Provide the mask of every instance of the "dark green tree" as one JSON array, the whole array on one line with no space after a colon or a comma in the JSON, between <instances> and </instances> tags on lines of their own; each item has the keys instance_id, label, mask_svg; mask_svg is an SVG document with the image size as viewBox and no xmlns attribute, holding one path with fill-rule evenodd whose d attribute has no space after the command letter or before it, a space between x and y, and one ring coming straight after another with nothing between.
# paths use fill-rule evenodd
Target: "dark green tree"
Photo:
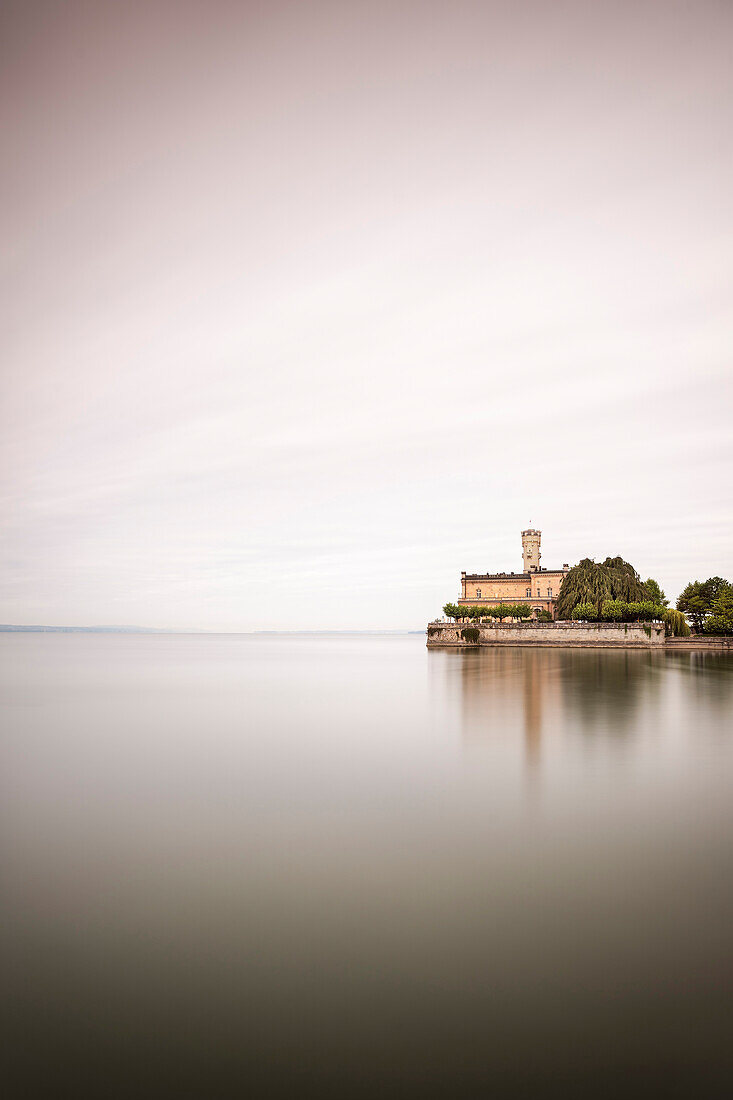
<instances>
[{"instance_id":1,"label":"dark green tree","mask_svg":"<svg viewBox=\"0 0 733 1100\"><path fill-rule=\"evenodd\" d=\"M584 559L571 569L563 579L556 606L556 614L559 619L571 619L575 607L580 604L594 604L598 618L605 600L641 601L649 598L649 594L632 565L620 557L607 557L603 563L597 563L590 559Z\"/></svg>"},{"instance_id":2,"label":"dark green tree","mask_svg":"<svg viewBox=\"0 0 733 1100\"><path fill-rule=\"evenodd\" d=\"M720 596L733 592L733 587L730 582L720 576L715 576L703 581L690 582L680 595L677 601L677 610L684 612L692 623L695 631L701 633L706 630L706 622L713 609L713 605Z\"/></svg>"},{"instance_id":3,"label":"dark green tree","mask_svg":"<svg viewBox=\"0 0 733 1100\"><path fill-rule=\"evenodd\" d=\"M728 635L733 634L733 590L723 590L713 602L710 614L705 623L705 632L709 634L722 635Z\"/></svg>"},{"instance_id":4,"label":"dark green tree","mask_svg":"<svg viewBox=\"0 0 733 1100\"><path fill-rule=\"evenodd\" d=\"M669 605L664 592L656 580L652 578L648 578L643 584L655 605L665 608Z\"/></svg>"}]
</instances>

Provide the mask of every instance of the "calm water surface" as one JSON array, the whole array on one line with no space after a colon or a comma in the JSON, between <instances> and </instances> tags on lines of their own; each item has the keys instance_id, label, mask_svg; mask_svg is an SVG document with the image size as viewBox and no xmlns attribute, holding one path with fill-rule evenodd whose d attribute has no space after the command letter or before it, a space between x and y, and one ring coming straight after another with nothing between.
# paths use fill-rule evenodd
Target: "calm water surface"
<instances>
[{"instance_id":1,"label":"calm water surface","mask_svg":"<svg viewBox=\"0 0 733 1100\"><path fill-rule=\"evenodd\" d=\"M733 659L723 655L521 649L426 652L424 637L35 635L0 635L2 944L8 1096L54 1095L72 1083L78 1096L447 1096L628 1095L632 1087L706 1097L731 1066Z\"/></svg>"}]
</instances>

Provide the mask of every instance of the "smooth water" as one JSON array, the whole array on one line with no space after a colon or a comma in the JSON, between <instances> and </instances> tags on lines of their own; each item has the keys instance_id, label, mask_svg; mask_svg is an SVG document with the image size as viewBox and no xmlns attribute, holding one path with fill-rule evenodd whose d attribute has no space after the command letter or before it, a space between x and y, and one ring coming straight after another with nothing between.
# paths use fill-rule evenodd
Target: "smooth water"
<instances>
[{"instance_id":1,"label":"smooth water","mask_svg":"<svg viewBox=\"0 0 733 1100\"><path fill-rule=\"evenodd\" d=\"M54 1095L73 1082L77 1096L447 1096L627 1095L631 1087L710 1096L715 1078L731 1068L733 905L733 657L710 654L511 649L427 652L423 636L0 635L2 945L6 1096Z\"/></svg>"}]
</instances>

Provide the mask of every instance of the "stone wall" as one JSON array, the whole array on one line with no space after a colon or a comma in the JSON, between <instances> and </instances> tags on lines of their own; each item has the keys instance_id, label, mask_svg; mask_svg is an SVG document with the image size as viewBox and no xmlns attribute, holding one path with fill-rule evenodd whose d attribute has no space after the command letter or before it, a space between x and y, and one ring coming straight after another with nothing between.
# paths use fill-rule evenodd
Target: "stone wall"
<instances>
[{"instance_id":1,"label":"stone wall","mask_svg":"<svg viewBox=\"0 0 733 1100\"><path fill-rule=\"evenodd\" d=\"M605 623L592 624L565 621L545 624L534 623L508 624L448 623L436 622L428 624L427 635L427 646L433 648L441 647L494 646L513 646L532 645L537 646L650 648L665 645L665 633L663 623L631 623L627 624ZM478 642L473 641L473 635L461 633L478 629Z\"/></svg>"},{"instance_id":2,"label":"stone wall","mask_svg":"<svg viewBox=\"0 0 733 1100\"><path fill-rule=\"evenodd\" d=\"M704 651L709 650L733 653L733 636L697 635L686 637L676 637L667 639L667 646L670 651Z\"/></svg>"}]
</instances>

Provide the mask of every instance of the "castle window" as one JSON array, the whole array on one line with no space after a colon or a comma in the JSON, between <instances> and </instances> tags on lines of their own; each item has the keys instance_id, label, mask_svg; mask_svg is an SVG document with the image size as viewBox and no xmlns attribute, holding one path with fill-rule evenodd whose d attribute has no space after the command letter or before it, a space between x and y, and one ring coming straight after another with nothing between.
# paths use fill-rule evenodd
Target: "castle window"
<instances>
[{"instance_id":1,"label":"castle window","mask_svg":"<svg viewBox=\"0 0 733 1100\"><path fill-rule=\"evenodd\" d=\"M552 587L548 588L548 596L551 597L552 597Z\"/></svg>"},{"instance_id":2,"label":"castle window","mask_svg":"<svg viewBox=\"0 0 733 1100\"><path fill-rule=\"evenodd\" d=\"M476 590L476 597L479 598L481 597L481 590L482 589L478 588Z\"/></svg>"}]
</instances>

